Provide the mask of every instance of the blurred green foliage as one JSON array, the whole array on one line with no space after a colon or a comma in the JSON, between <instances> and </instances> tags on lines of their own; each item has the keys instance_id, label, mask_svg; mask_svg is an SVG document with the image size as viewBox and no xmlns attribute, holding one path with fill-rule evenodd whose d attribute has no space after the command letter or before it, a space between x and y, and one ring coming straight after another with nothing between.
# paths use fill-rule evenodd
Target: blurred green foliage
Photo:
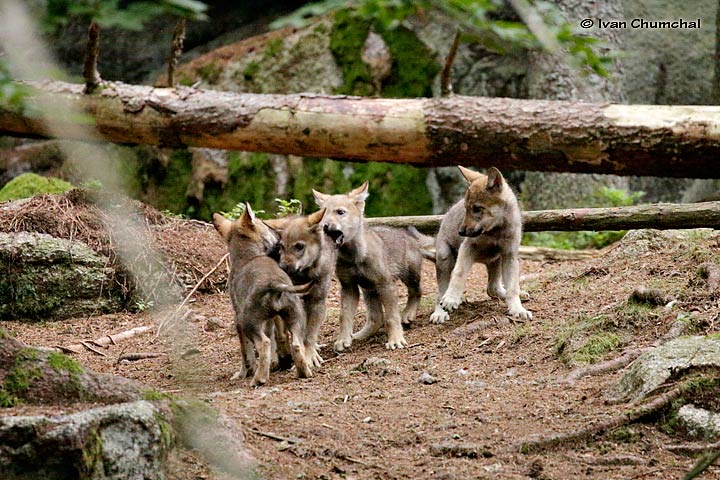
<instances>
[{"instance_id":1,"label":"blurred green foliage","mask_svg":"<svg viewBox=\"0 0 720 480\"><path fill-rule=\"evenodd\" d=\"M626 231L589 231L567 232L524 232L522 243L526 245L530 245L562 249L575 249L602 248L619 240L625 235ZM644 192L637 192L629 193L621 189L602 187L594 194L594 203L590 207L616 207L632 205L643 196Z\"/></svg>"}]
</instances>

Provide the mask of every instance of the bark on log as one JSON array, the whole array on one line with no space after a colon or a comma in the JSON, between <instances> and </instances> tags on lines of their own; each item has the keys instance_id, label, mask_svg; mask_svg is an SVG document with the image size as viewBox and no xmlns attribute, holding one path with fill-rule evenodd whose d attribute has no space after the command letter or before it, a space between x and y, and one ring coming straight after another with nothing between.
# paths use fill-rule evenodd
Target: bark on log
<instances>
[{"instance_id":1,"label":"bark on log","mask_svg":"<svg viewBox=\"0 0 720 480\"><path fill-rule=\"evenodd\" d=\"M58 106L53 115L59 136L83 140L95 140L96 131L75 128L84 119L61 112L73 112L69 105L79 106L93 117L97 130L109 142L180 147L188 146L416 164L420 166L462 165L508 169L710 178L720 178L720 169L711 167L720 155L720 107L629 105L454 96L445 98L405 99L363 98L312 94L280 95L241 94L183 88L171 89L111 83L90 95L82 96L82 85L50 82L32 85L39 89L35 95L46 93ZM0 108L0 135L49 136L49 130L39 118Z\"/></svg>"},{"instance_id":2,"label":"bark on log","mask_svg":"<svg viewBox=\"0 0 720 480\"><path fill-rule=\"evenodd\" d=\"M542 231L623 230L648 228L657 229L720 228L720 201L689 204L653 204L623 207L532 211L523 212L523 231ZM430 234L436 233L442 219L442 215L430 215L426 216L380 217L366 219L369 225L382 225L402 228L413 226L423 233Z\"/></svg>"}]
</instances>

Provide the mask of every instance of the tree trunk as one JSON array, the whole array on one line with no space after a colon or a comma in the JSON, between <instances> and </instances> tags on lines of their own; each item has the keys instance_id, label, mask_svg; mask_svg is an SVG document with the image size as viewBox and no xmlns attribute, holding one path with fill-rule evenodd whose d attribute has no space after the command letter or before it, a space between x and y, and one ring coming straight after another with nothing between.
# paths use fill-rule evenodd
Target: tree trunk
<instances>
[{"instance_id":1,"label":"tree trunk","mask_svg":"<svg viewBox=\"0 0 720 480\"><path fill-rule=\"evenodd\" d=\"M531 211L523 212L523 231L572 231L595 230L622 230L648 228L657 229L716 228L720 225L720 202L706 202L693 204L659 204L606 208L590 208L559 210ZM421 232L432 234L436 233L442 219L442 215L430 215L426 216L382 217L367 218L368 225L382 225L401 228L413 226Z\"/></svg>"},{"instance_id":2,"label":"tree trunk","mask_svg":"<svg viewBox=\"0 0 720 480\"><path fill-rule=\"evenodd\" d=\"M720 177L720 169L711 168L720 154L720 107L692 106L639 106L456 96L438 99L362 99L355 97L316 95L265 95L178 89L164 89L115 83L105 85L95 94L82 96L82 85L51 82L37 86L59 105L56 112L70 111L70 105L82 100L85 111L92 116L98 132L111 142L176 147L190 146L405 163L426 166L465 164L470 166L552 171L563 171L712 178ZM0 108L0 133L44 137L49 133L41 119ZM97 139L94 130L77 128L77 123L89 121L72 115L53 119L60 135L82 140Z\"/></svg>"},{"instance_id":3,"label":"tree trunk","mask_svg":"<svg viewBox=\"0 0 720 480\"><path fill-rule=\"evenodd\" d=\"M550 53L539 51L529 55L528 90L529 98L551 100L625 103L623 65L618 58L608 65L608 77L580 71L579 67L570 65L572 58L567 52L561 51ZM523 202L528 209L554 209L596 204L595 194L603 187L610 187L628 191L628 179L616 176L571 173L553 174L529 172L525 177L522 187ZM597 2L585 0L554 0L570 25L577 25L583 18L623 18L623 8L620 0ZM596 28L590 33L604 42L603 49L613 52L624 51L618 30Z\"/></svg>"}]
</instances>

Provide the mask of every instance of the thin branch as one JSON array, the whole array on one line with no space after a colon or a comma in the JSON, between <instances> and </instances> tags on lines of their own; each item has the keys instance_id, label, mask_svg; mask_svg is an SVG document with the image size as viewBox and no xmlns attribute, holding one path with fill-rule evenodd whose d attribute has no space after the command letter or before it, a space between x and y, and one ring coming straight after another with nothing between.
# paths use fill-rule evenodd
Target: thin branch
<instances>
[{"instance_id":1,"label":"thin branch","mask_svg":"<svg viewBox=\"0 0 720 480\"><path fill-rule=\"evenodd\" d=\"M226 253L215 266L202 277L188 294L173 312L173 313L165 317L160 323L157 330L156 334L156 338L160 335L161 331L166 327L171 318L178 314L192 296L203 283L213 273L224 263L229 256L229 253Z\"/></svg>"},{"instance_id":2,"label":"thin branch","mask_svg":"<svg viewBox=\"0 0 720 480\"><path fill-rule=\"evenodd\" d=\"M93 92L101 82L101 78L97 68L97 64L99 53L99 26L93 21L88 28L88 41L85 54L83 73L85 84L84 93L89 94Z\"/></svg>"},{"instance_id":3,"label":"thin branch","mask_svg":"<svg viewBox=\"0 0 720 480\"><path fill-rule=\"evenodd\" d=\"M447 56L445 64L441 74L441 96L447 96L453 93L451 79L451 69L455 59L460 42L461 35L459 30L457 30L451 47Z\"/></svg>"},{"instance_id":4,"label":"thin branch","mask_svg":"<svg viewBox=\"0 0 720 480\"><path fill-rule=\"evenodd\" d=\"M168 69L167 73L168 77L168 86L172 88L175 86L175 79L174 74L181 55L183 51L185 35L185 25L186 23L185 18L180 18L177 23L174 32L171 47L170 57L168 63Z\"/></svg>"}]
</instances>

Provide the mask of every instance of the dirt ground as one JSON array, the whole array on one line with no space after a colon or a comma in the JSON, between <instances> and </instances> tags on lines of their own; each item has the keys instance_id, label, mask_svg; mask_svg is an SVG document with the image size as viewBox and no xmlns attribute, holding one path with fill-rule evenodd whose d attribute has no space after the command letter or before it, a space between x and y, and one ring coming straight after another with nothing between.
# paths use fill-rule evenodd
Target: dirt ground
<instances>
[{"instance_id":1,"label":"dirt ground","mask_svg":"<svg viewBox=\"0 0 720 480\"><path fill-rule=\"evenodd\" d=\"M697 460L668 451L667 446L694 441L664 427L662 417L630 425L594 439L531 454L517 452L518 442L532 435L567 432L599 422L627 409L629 405L608 405L604 392L620 378L622 371L584 378L571 385L562 381L582 360L590 338L612 334L611 347L594 360L612 359L628 349L649 346L663 335L680 313L691 315L698 333L720 333L720 304L697 269L704 262L720 263L720 233L701 230L682 240L624 242L596 259L560 263L522 261L523 287L531 295L524 305L534 313L531 321L520 323L507 319L504 305L485 296L485 268L476 264L470 279L466 301L444 326L428 324L436 289L433 265L424 265L424 297L417 321L406 333L409 348L393 351L384 350L382 335L338 355L331 348L338 325L338 293L336 287L329 301L330 313L321 333L325 362L312 379L297 380L291 371L272 372L269 384L253 390L248 379L231 380L239 361L238 341L233 327L208 328L208 319L216 318L230 326L233 316L228 294L198 295L190 305L194 315L184 328L177 327L173 336L157 338L150 332L106 349L104 357L88 351L76 356L86 367L135 379L164 392L202 399L237 422L258 465L257 474L266 479L392 479L415 478L452 479L484 478L503 479L614 479L681 478ZM70 344L139 326L157 324L162 315L147 311L135 314L117 314L42 323L0 322L1 326L28 344L47 346ZM178 452L172 460L169 479L227 479L189 452ZM677 302L668 307L639 306L627 301L637 286L655 287ZM116 361L122 352L159 352L162 357L121 364ZM714 466L702 478L720 478L720 467ZM434 384L420 381L424 372L434 377ZM470 454L458 456L458 447L469 447ZM365 315L357 313L356 330Z\"/></svg>"}]
</instances>

